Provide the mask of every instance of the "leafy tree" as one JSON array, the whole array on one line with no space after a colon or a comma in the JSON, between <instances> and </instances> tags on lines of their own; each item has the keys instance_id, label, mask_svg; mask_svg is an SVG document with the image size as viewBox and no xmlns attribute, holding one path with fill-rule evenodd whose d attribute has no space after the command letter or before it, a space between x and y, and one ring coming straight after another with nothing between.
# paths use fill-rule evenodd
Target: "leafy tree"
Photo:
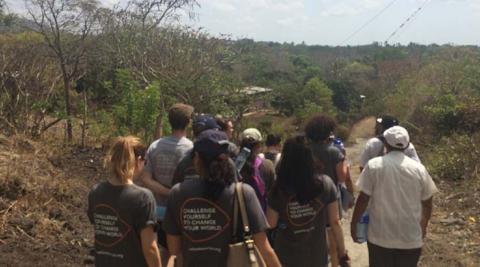
<instances>
[{"instance_id":1,"label":"leafy tree","mask_svg":"<svg viewBox=\"0 0 480 267\"><path fill-rule=\"evenodd\" d=\"M301 93L302 98L305 100L303 106L305 106L305 102L309 102L318 106L321 107L323 113L329 114L333 116L335 115L336 111L332 101L333 93L331 89L318 77L314 77L309 80L304 87Z\"/></svg>"}]
</instances>

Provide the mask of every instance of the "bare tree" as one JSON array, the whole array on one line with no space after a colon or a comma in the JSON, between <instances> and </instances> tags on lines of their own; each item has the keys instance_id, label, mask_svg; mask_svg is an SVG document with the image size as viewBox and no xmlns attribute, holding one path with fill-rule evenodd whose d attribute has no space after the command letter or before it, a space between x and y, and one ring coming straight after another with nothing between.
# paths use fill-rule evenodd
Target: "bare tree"
<instances>
[{"instance_id":1,"label":"bare tree","mask_svg":"<svg viewBox=\"0 0 480 267\"><path fill-rule=\"evenodd\" d=\"M180 15L180 11L185 12L191 17L193 17L193 8L199 4L196 0L130 0L124 5L115 7L113 11L102 17L102 26L105 45L109 50L105 53L111 56L113 67L127 67L132 71L134 75L144 86L162 78L159 73L167 68L166 61L156 62L154 66L151 62L160 58L152 55L162 45L169 45L174 49L168 35L163 34L162 26L168 25L169 23L177 21ZM157 121L157 128L155 136L158 137L162 135L162 115L166 105L166 97L162 97L159 105L161 113ZM162 53L161 58L167 55Z\"/></svg>"},{"instance_id":2,"label":"bare tree","mask_svg":"<svg viewBox=\"0 0 480 267\"><path fill-rule=\"evenodd\" d=\"M60 119L48 119L47 115L55 112L58 96L57 85L61 80L61 76L57 65L52 58L46 56L46 48L43 42L39 41L39 36L31 35L27 38L13 35L5 35L0 37L0 123L3 129L15 133L27 134L34 137L40 136L45 131L60 121Z\"/></svg>"},{"instance_id":3,"label":"bare tree","mask_svg":"<svg viewBox=\"0 0 480 267\"><path fill-rule=\"evenodd\" d=\"M80 77L84 75L85 69L85 55L89 47L90 42L90 38L93 34L98 17L98 2L95 0L24 0L29 14L36 26L31 29L43 35L45 41L53 53L61 70L64 90L65 109L67 122L66 133L68 142L71 142L73 137L72 122L72 108L70 94L73 82Z\"/></svg>"}]
</instances>

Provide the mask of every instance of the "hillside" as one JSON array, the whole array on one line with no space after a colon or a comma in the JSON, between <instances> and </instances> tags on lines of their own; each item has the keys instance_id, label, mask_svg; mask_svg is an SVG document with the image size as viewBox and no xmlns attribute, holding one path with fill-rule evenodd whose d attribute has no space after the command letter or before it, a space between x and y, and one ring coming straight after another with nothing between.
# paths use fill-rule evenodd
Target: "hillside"
<instances>
[{"instance_id":1,"label":"hillside","mask_svg":"<svg viewBox=\"0 0 480 267\"><path fill-rule=\"evenodd\" d=\"M95 148L82 149L74 148L65 150L52 144L44 144L32 141L20 136L8 138L0 134L0 252L2 256L0 260L0 266L83 266L92 245L93 231L86 216L86 197L89 190L94 183L103 178L102 158L103 152Z\"/></svg>"}]
</instances>

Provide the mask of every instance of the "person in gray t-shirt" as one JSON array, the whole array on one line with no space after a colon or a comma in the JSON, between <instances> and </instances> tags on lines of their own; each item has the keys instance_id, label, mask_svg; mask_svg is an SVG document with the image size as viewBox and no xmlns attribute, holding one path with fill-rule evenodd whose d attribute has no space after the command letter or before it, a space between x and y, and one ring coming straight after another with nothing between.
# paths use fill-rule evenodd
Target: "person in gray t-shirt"
<instances>
[{"instance_id":1,"label":"person in gray t-shirt","mask_svg":"<svg viewBox=\"0 0 480 267\"><path fill-rule=\"evenodd\" d=\"M396 118L388 115L384 115L376 118L375 132L376 136L368 140L362 153L360 157L360 172L366 166L369 160L379 156L383 156L386 152L385 144L383 136L384 131L394 126L399 125L399 120ZM421 163L420 159L413 144L411 142L403 152L403 153L410 158L420 163Z\"/></svg>"},{"instance_id":2,"label":"person in gray t-shirt","mask_svg":"<svg viewBox=\"0 0 480 267\"><path fill-rule=\"evenodd\" d=\"M133 184L133 179L138 167L143 162L142 155L136 155L137 148L141 147L138 137L119 137L109 154L108 164L111 171L111 175L108 180L95 185L88 195L88 218L95 228L95 266L117 266L122 267L137 266L144 267L161 266L160 257L155 230L156 217L155 212L155 199L150 191Z\"/></svg>"},{"instance_id":3,"label":"person in gray t-shirt","mask_svg":"<svg viewBox=\"0 0 480 267\"><path fill-rule=\"evenodd\" d=\"M159 211L160 221L163 216L166 203L172 184L173 174L178 164L192 148L193 144L186 136L186 129L190 122L193 111L193 107L183 104L175 104L170 108L168 116L170 124L172 128L172 135L158 139L150 145L147 151L146 160L147 162L142 177L143 184L154 193L157 203Z\"/></svg>"},{"instance_id":4,"label":"person in gray t-shirt","mask_svg":"<svg viewBox=\"0 0 480 267\"><path fill-rule=\"evenodd\" d=\"M302 135L286 140L282 153L282 159L279 163L277 177L269 197L267 213L267 219L272 228L278 226L274 246L275 250L278 254L283 266L300 267L328 266L328 251L326 231L326 225L329 221L338 249L338 258L341 266L348 266L349 259L346 253L342 231L339 221L337 194L336 186L328 176L316 174L312 152Z\"/></svg>"},{"instance_id":5,"label":"person in gray t-shirt","mask_svg":"<svg viewBox=\"0 0 480 267\"><path fill-rule=\"evenodd\" d=\"M214 130L207 130L195 141L194 150L194 166L200 175L200 179L189 179L174 186L169 197L167 210L163 228L167 234L168 246L170 253L178 257L178 265L188 267L198 266L221 267L226 265L229 244L240 241L233 238L239 234L233 232L235 189L234 176L235 168L229 163L227 135L223 132ZM269 228L254 191L250 186L243 184L244 201L249 219L250 231L254 241L268 266L275 267L281 266L278 259L268 241L265 232Z\"/></svg>"}]
</instances>

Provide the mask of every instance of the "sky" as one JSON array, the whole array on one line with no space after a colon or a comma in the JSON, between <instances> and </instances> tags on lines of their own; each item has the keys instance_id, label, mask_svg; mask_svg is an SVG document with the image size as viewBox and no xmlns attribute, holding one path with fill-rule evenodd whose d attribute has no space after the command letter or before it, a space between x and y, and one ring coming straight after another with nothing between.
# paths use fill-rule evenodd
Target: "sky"
<instances>
[{"instance_id":1,"label":"sky","mask_svg":"<svg viewBox=\"0 0 480 267\"><path fill-rule=\"evenodd\" d=\"M354 45L369 44L373 42L383 42L407 44L411 42L426 44L434 43L439 44L480 45L480 0L197 0L201 6L195 9L196 17L193 21L184 16L181 22L195 27L201 27L207 32L215 36L225 34L234 39L243 38L249 38L259 41L291 42L298 43L304 42L310 45ZM22 10L23 0L7 0L12 10ZM106 6L110 6L120 0L99 0ZM419 7L423 8L402 27L400 27ZM388 37L399 28L397 33L390 38Z\"/></svg>"}]
</instances>

